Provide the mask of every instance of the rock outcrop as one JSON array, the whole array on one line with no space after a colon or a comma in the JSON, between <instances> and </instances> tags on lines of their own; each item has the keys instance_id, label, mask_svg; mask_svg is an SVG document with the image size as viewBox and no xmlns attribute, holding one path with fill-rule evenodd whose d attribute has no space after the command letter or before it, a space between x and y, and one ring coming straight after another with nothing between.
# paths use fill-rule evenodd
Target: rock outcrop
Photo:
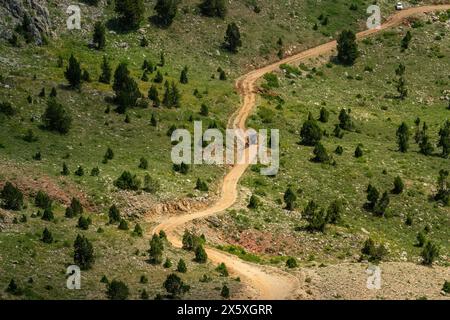
<instances>
[{"instance_id":1,"label":"rock outcrop","mask_svg":"<svg viewBox=\"0 0 450 320\"><path fill-rule=\"evenodd\" d=\"M22 32L26 33L29 39L28 40L40 45L44 43L45 39L51 32L51 22L49 12L47 6L47 0L0 0L0 37L6 39L10 39L17 27L23 25L24 20L27 20Z\"/></svg>"}]
</instances>

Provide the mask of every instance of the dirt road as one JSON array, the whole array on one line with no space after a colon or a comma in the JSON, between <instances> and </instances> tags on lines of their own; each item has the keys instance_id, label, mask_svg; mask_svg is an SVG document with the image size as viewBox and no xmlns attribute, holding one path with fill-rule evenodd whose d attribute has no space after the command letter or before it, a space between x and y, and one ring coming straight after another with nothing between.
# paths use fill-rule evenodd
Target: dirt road
<instances>
[{"instance_id":1,"label":"dirt road","mask_svg":"<svg viewBox=\"0 0 450 320\"><path fill-rule=\"evenodd\" d=\"M245 262L236 257L212 248L206 248L209 259L216 264L224 262L230 271L241 277L242 281L255 289L257 293L246 292L241 296L232 298L251 298L272 300L281 299L292 299L300 289L299 280L292 275L279 269ZM304 51L262 68L250 72L237 80L236 87L242 98L242 105L232 117L229 122L229 127L246 130L246 121L255 106L257 95L255 91L255 85L258 80L267 73L277 70L281 64L298 63L305 60L322 55L329 54L336 49L337 41L333 41ZM175 247L181 248L181 237L177 230L190 221L219 213L231 207L236 201L238 192L237 188L239 180L247 169L248 164L240 164L234 166L224 178L220 198L210 207L204 210L179 216L169 218L164 221L153 230L151 234L163 230L167 233L168 239ZM450 5L438 5L412 8L397 12L386 21L380 28L363 31L357 34L358 40L380 31L398 25L406 18L416 14L450 9ZM254 156L257 147L253 146L246 150L247 156Z\"/></svg>"}]
</instances>

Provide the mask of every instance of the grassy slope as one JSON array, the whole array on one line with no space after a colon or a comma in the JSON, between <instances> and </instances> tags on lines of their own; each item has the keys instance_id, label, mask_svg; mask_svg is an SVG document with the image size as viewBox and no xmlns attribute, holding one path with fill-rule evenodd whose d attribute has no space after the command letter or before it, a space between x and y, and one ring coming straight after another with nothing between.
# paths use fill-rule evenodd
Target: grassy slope
<instances>
[{"instance_id":1,"label":"grassy slope","mask_svg":"<svg viewBox=\"0 0 450 320\"><path fill-rule=\"evenodd\" d=\"M222 175L224 169L212 166L195 168L187 177L173 174L169 158L171 143L164 133L171 124L190 126L187 120L190 114L196 115L203 101L211 108L210 120L216 120L222 127L240 101L233 88L233 79L256 64L260 65L274 59L278 50L276 42L279 37L283 38L286 51L297 51L325 41L343 27L362 28L365 14L365 6L361 0L356 13L348 9L350 2L323 1L319 3L302 1L257 1L262 10L258 15L247 5L252 1L234 1L225 20L203 18L197 15L196 1L182 1L181 10L172 27L163 31L149 24L144 26L144 31L151 44L145 49L138 46L140 37L137 33L123 34L109 34L106 52L115 67L119 61L128 61L132 74L139 79L141 75L140 67L145 57L157 63L161 51L166 52L167 65L163 69L169 79L178 80L181 69L186 65L190 68L190 84L181 86L183 107L179 110L130 109L131 124L123 123L124 117L111 112L108 116L104 112L107 105L103 97L112 95L110 87L94 82L85 85L81 93L65 90L64 70L56 67L58 55L62 55L67 63L70 53L74 53L95 80L99 74L99 67L103 54L87 48L95 17L104 16L106 20L114 16L110 7L104 11L82 5L83 17L83 31L69 32L64 29L66 1L51 2L50 10L56 37L45 47L25 46L19 49L12 48L4 42L0 43L1 73L0 101L11 101L20 113L12 119L1 118L0 143L5 146L0 152L3 168L12 163L26 170L30 179L46 176L53 180L65 190L67 185L76 185L101 207L117 200L117 195L111 183L125 168L144 176L137 168L139 157L146 156L151 164L148 172L162 182L162 191L153 200L170 199L192 193L195 180L199 176L213 183ZM134 256L135 248L144 253L149 244L108 226L104 234L95 234L96 227L107 223L103 216L94 216L95 227L86 233L94 242L97 258L95 269L84 274L85 291L71 292L64 290L64 267L71 262L72 242L78 230L74 228L75 221L67 221L62 216L62 207L57 210L58 223L49 225L59 243L45 247L38 240L46 222L29 218L27 224L9 225L0 235L1 252L0 265L3 272L0 278L0 288L4 287L13 275L23 286L30 275L36 282L27 293L27 298L104 297L104 285L99 283L100 276L105 273L110 279L117 277L128 282L134 298L138 296L138 277L145 272L150 279L147 289L151 296L161 291L161 286L165 273L146 264L143 256ZM58 100L68 107L74 117L74 125L69 135L61 136L38 129L39 118L45 107L45 100L36 97L43 86L48 93L53 86L58 87ZM230 56L219 49L228 22L236 21L242 29L244 46L238 55ZM210 291L221 284L222 279L215 277L213 284L203 285L195 284L201 274L211 272L211 267L196 267L184 277L193 287L190 297L211 298ZM63 160L68 163L72 172L81 164L88 173L92 167L99 165L101 172L100 178L71 176L63 179L58 178ZM321 13L330 16L329 24L315 31L311 28ZM102 165L101 160L108 145L114 149L116 158L107 165ZM230 80L223 82L211 78L219 65L226 70ZM40 141L30 144L20 138L30 127L38 136ZM18 173L14 170L2 169L0 175L2 182ZM154 112L160 120L156 129L149 126L150 115ZM44 159L39 162L31 161L31 156L40 149ZM174 260L183 255L188 262L191 258L178 251L169 251ZM202 99L193 98L192 92L196 88L204 94ZM150 83L139 82L142 92L146 93ZM28 216L37 210L31 206L24 212ZM29 94L36 101L31 105L25 101ZM44 289L47 284L53 286L52 290ZM146 15L151 14L151 2Z\"/></svg>"},{"instance_id":2,"label":"grassy slope","mask_svg":"<svg viewBox=\"0 0 450 320\"><path fill-rule=\"evenodd\" d=\"M165 244L164 257L170 259L173 264L171 268L166 269L161 266L154 266L148 263L148 241L143 238L132 236L134 223L130 223L130 231L118 230L116 225L107 225L107 217L96 215L90 215L93 219L93 224L88 231L82 231L75 227L77 219L69 220L65 218L61 208L57 209L55 215L57 219L53 222L47 222L37 218L29 218L35 210L31 207L24 212L28 217L28 223L11 225L6 232L0 233L0 245L2 249L2 255L0 261L2 272L0 279L0 298L51 299L104 299L106 295L106 285L100 282L103 275L107 276L109 280L117 279L123 281L130 287L130 299L140 299L140 293L142 289L146 290L152 299L159 293L164 295L165 291L162 285L168 274L175 272L177 263L180 258L185 260L188 270L187 274L179 274L183 281L191 286L191 291L184 297L188 299L208 299L212 298L220 299L220 291L215 291L226 282L232 292L238 292L240 284L236 280L220 277L217 272L212 271L215 266L209 264L201 265L192 261L194 257L192 253L176 250ZM78 233L84 235L94 244L95 262L92 270L82 271L81 290L67 290L65 272L66 268L73 263L73 241ZM3 292L12 277L24 291L24 296L15 297ZM41 242L42 230L46 227L51 231L55 240L54 244L45 244ZM211 282L203 283L198 280L205 274L212 278ZM148 283L143 284L139 281L142 274L149 279ZM103 233L96 232L99 227L103 229ZM33 283L28 283L29 278L33 278Z\"/></svg>"},{"instance_id":3,"label":"grassy slope","mask_svg":"<svg viewBox=\"0 0 450 320\"><path fill-rule=\"evenodd\" d=\"M312 71L303 72L301 79L290 80L279 74L282 84L280 89L274 89L286 102L281 111L276 109L277 103L260 98L260 108L249 123L250 127L279 128L281 137L281 170L276 178L264 178L250 171L243 180L243 185L264 199L264 208L256 212L245 210L235 216L234 223L244 229L273 233L291 246L281 248L285 254L294 254L306 260L311 253L326 261L356 257L363 239L367 237L360 229L365 228L377 240L386 242L391 251L391 259L398 260L403 251L407 252L409 261L417 261L420 250L414 246L416 233L428 223L432 226L431 238L442 247L443 263L450 250L448 232L450 225L449 210L427 199L432 195L439 170L448 167L450 161L437 156L426 157L418 153L418 147L412 140L410 151L404 154L397 152L395 132L402 121L409 123L411 133L415 132L414 120L419 117L429 125L429 133L436 144L439 129L450 115L446 102L440 99L449 83L449 31L441 22L412 30L413 38L411 46L405 53L400 52L399 43L407 29L402 27L386 32L360 44L362 54L353 68L333 65L330 69L325 66L325 59L310 61L307 66L310 71L315 66L320 75L314 74L310 80L304 76ZM330 227L326 235L309 235L303 232L295 232L294 228L303 224L297 213L287 214L281 210L280 201L287 186L303 190L298 195L299 212L311 198L324 208L335 198L343 198L345 205L345 217L342 227ZM322 140L324 145L331 154L339 144L344 147L343 156L333 155L337 163L336 167L311 163L312 148L298 145L300 127L311 111L316 118L322 105L330 112L330 121L320 126L332 135ZM406 191L400 196L392 196L388 212L391 218L375 218L361 208L366 198L365 190L370 182L382 192L391 190L395 176L400 176L406 184ZM360 133L347 133L342 140L334 137L332 133L341 108L351 108ZM395 95L394 71L400 61L406 65L409 96L405 101L387 98L386 95ZM353 158L354 150L359 143L363 143L364 157L359 159ZM414 215L414 225L408 228L404 222L407 214ZM269 123L262 123L261 109L268 110L264 114L271 114ZM365 72L365 66L373 67L373 72ZM439 34L442 40L434 40Z\"/></svg>"}]
</instances>

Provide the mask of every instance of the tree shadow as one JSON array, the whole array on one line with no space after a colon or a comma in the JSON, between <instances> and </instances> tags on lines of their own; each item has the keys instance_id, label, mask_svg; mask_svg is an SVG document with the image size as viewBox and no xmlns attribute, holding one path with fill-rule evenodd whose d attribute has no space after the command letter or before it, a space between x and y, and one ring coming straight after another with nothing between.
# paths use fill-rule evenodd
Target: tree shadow
<instances>
[{"instance_id":1,"label":"tree shadow","mask_svg":"<svg viewBox=\"0 0 450 320\"><path fill-rule=\"evenodd\" d=\"M170 24L166 23L160 19L157 15L153 15L148 18L148 21L155 26L161 29L168 29L170 26Z\"/></svg>"},{"instance_id":2,"label":"tree shadow","mask_svg":"<svg viewBox=\"0 0 450 320\"><path fill-rule=\"evenodd\" d=\"M124 27L125 24L121 22L120 18L116 17L113 17L108 20L105 25L108 30L116 32L118 34L127 34L135 31L137 29L130 26L128 27Z\"/></svg>"}]
</instances>

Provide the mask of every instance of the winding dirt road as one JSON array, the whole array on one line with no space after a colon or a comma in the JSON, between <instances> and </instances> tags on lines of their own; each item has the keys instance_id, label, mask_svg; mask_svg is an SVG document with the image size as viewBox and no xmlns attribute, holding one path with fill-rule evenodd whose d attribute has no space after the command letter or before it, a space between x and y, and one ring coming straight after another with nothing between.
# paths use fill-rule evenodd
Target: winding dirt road
<instances>
[{"instance_id":1,"label":"winding dirt road","mask_svg":"<svg viewBox=\"0 0 450 320\"><path fill-rule=\"evenodd\" d=\"M254 264L243 261L237 257L212 248L207 247L206 251L210 260L216 264L224 262L232 273L240 276L243 282L255 289L256 293L245 292L241 297L232 298L251 298L268 300L287 299L293 299L300 288L299 280L292 275L277 268ZM281 64L297 63L311 58L330 53L336 49L336 40L299 53L267 66L250 72L237 80L236 87L242 98L242 105L232 117L229 122L229 127L246 130L246 120L255 107L257 95L255 91L255 85L258 80L267 73L277 70ZM224 211L232 206L236 202L238 193L237 186L240 179L248 167L248 164L239 164L234 166L224 178L220 197L212 206L200 211L166 219L152 231L152 234L164 230L173 247L182 248L181 235L177 230L187 223L195 219L204 218ZM450 9L450 5L443 5L427 6L411 8L395 13L380 28L363 31L357 34L357 38L360 39L400 24L404 19L413 15L427 12ZM252 146L245 150L249 160L256 152L256 147Z\"/></svg>"}]
</instances>

